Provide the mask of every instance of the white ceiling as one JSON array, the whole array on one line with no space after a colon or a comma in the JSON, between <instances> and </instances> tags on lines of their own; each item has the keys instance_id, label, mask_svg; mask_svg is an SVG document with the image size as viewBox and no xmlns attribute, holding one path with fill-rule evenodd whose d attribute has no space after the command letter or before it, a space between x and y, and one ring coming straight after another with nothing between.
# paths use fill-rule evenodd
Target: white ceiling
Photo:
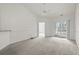
<instances>
[{"instance_id":1,"label":"white ceiling","mask_svg":"<svg viewBox=\"0 0 79 59\"><path fill-rule=\"evenodd\" d=\"M6 5L4 6L9 5L11 5L20 6L18 5L23 6L26 8L32 13L38 17L51 18L57 18L61 16L71 16L75 14L76 8L76 4L74 3L31 3L19 4L15 3L17 4L0 4L1 5Z\"/></svg>"},{"instance_id":2,"label":"white ceiling","mask_svg":"<svg viewBox=\"0 0 79 59\"><path fill-rule=\"evenodd\" d=\"M39 17L49 17L47 18L51 17L49 18L54 18L62 16L71 16L75 13L76 5L76 4L71 3L73 4L69 3L71 4L65 3L30 3L26 4L26 6L30 12L31 12Z\"/></svg>"}]
</instances>

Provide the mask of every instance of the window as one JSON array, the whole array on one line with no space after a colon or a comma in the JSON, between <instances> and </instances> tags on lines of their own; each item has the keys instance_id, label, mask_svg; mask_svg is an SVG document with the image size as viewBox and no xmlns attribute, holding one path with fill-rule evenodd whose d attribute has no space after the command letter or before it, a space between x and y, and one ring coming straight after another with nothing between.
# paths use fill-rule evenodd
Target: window
<instances>
[{"instance_id":1,"label":"window","mask_svg":"<svg viewBox=\"0 0 79 59\"><path fill-rule=\"evenodd\" d=\"M56 34L59 35L67 35L67 22L65 21L63 22L57 22L56 25Z\"/></svg>"}]
</instances>

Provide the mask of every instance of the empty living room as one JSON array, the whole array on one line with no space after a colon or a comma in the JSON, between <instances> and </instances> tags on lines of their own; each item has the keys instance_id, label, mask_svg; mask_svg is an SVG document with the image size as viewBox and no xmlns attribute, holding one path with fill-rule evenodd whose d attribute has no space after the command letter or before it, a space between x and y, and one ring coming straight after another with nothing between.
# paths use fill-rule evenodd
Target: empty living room
<instances>
[{"instance_id":1,"label":"empty living room","mask_svg":"<svg viewBox=\"0 0 79 59\"><path fill-rule=\"evenodd\" d=\"M79 55L79 3L0 3L0 55Z\"/></svg>"}]
</instances>

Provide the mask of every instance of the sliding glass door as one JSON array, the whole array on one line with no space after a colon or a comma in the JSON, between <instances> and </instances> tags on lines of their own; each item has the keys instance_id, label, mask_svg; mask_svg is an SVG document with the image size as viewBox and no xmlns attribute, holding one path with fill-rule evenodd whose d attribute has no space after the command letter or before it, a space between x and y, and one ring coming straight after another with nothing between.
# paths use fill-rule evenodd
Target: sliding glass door
<instances>
[{"instance_id":1,"label":"sliding glass door","mask_svg":"<svg viewBox=\"0 0 79 59\"><path fill-rule=\"evenodd\" d=\"M70 28L69 30L70 26L69 23L70 25L70 21L68 19L67 21L57 22L56 25L56 35L58 35L58 36L67 38L69 34L70 30L69 32Z\"/></svg>"}]
</instances>

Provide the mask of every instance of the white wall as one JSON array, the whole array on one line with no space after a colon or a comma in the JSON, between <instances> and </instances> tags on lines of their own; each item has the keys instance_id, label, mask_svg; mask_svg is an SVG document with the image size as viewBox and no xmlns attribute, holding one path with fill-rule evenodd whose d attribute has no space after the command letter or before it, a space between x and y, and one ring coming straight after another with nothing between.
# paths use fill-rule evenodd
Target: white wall
<instances>
[{"instance_id":1,"label":"white wall","mask_svg":"<svg viewBox=\"0 0 79 59\"><path fill-rule=\"evenodd\" d=\"M76 26L75 25L76 31L76 41L79 48L79 4L77 4L76 13L76 18L75 22Z\"/></svg>"},{"instance_id":2,"label":"white wall","mask_svg":"<svg viewBox=\"0 0 79 59\"><path fill-rule=\"evenodd\" d=\"M0 31L0 50L4 48L8 45L10 44L10 32L8 31Z\"/></svg>"},{"instance_id":3,"label":"white wall","mask_svg":"<svg viewBox=\"0 0 79 59\"><path fill-rule=\"evenodd\" d=\"M35 16L28 11L26 7L23 6L25 5L19 4L2 4L1 6L0 4L1 14L1 20L0 18L1 22L1 26L0 26L3 31L4 29L7 30L12 30L10 40L11 44L12 43L24 40L28 39L28 38L37 36L37 25Z\"/></svg>"}]
</instances>

